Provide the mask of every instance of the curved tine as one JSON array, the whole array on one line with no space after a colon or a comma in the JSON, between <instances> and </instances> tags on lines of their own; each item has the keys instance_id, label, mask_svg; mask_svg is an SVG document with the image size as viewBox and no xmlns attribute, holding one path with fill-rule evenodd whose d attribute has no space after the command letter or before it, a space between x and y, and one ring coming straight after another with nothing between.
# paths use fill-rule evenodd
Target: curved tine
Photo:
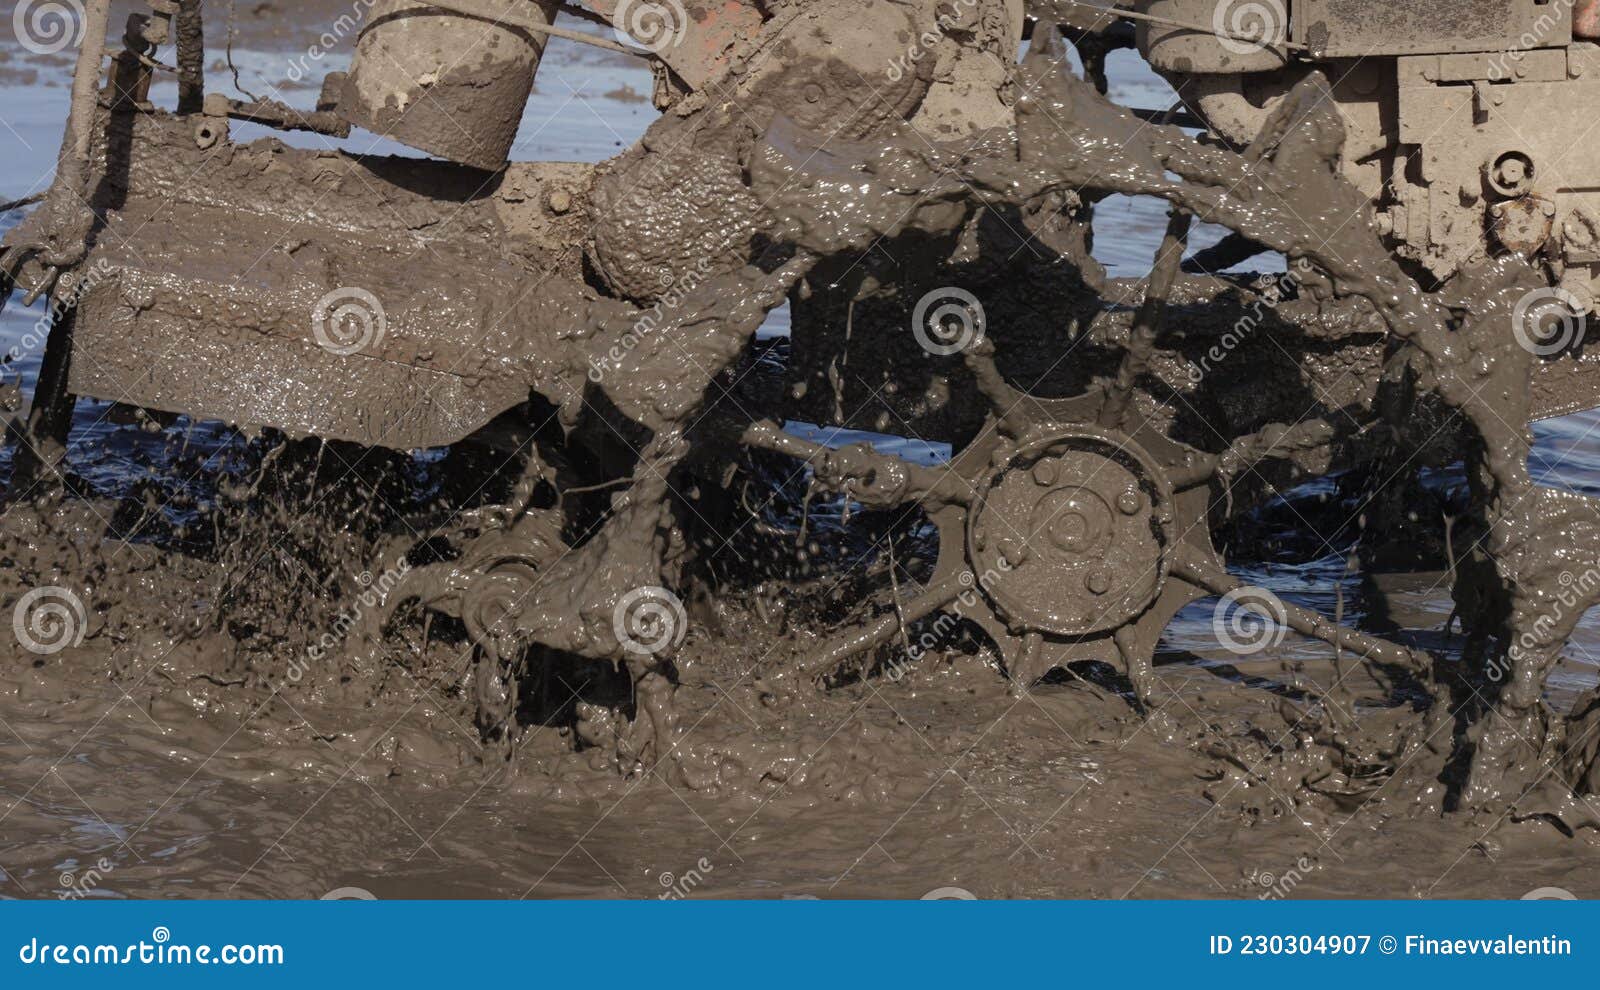
<instances>
[{"instance_id":1,"label":"curved tine","mask_svg":"<svg viewBox=\"0 0 1600 990\"><path fill-rule=\"evenodd\" d=\"M1271 596L1266 609L1277 614L1268 617L1302 634L1351 652L1362 658L1423 674L1431 670L1431 661L1425 652L1400 645L1387 640L1361 633L1334 623L1320 613L1293 605ZM1185 553L1174 562L1173 573L1179 578L1215 595L1224 596L1246 588L1244 583L1216 566L1196 559L1192 554Z\"/></svg>"},{"instance_id":2,"label":"curved tine","mask_svg":"<svg viewBox=\"0 0 1600 990\"><path fill-rule=\"evenodd\" d=\"M1145 295L1130 332L1128 344L1114 380L1107 388L1098 421L1100 426L1113 429L1123 428L1131 410L1133 393L1138 380L1147 370L1158 339L1164 328L1170 294L1179 273L1193 217L1185 211L1175 208L1170 214L1166 232L1148 277Z\"/></svg>"},{"instance_id":3,"label":"curved tine","mask_svg":"<svg viewBox=\"0 0 1600 990\"><path fill-rule=\"evenodd\" d=\"M56 282L60 270L55 266L51 266L39 282L23 296L22 304L26 307L31 306L41 296L49 293Z\"/></svg>"},{"instance_id":4,"label":"curved tine","mask_svg":"<svg viewBox=\"0 0 1600 990\"><path fill-rule=\"evenodd\" d=\"M992 413L999 422L1003 433L1019 437L1033 419L1021 409L1023 403L1033 401L1031 396L1006 382L995 361L995 346L988 338L981 338L963 353L964 363L974 377L977 388L989 401Z\"/></svg>"},{"instance_id":5,"label":"curved tine","mask_svg":"<svg viewBox=\"0 0 1600 990\"><path fill-rule=\"evenodd\" d=\"M807 679L829 673L847 658L877 647L892 638L904 623L916 622L958 598L974 581L969 571L948 576L928 588L924 593L901 608L889 611L868 626L848 632L823 645L821 651L801 664L797 674Z\"/></svg>"}]
</instances>

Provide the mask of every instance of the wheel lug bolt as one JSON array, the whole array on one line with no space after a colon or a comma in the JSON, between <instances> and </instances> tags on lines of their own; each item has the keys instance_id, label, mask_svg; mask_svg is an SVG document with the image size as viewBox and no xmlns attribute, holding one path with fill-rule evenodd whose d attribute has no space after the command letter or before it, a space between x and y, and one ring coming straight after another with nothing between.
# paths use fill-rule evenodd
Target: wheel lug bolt
<instances>
[{"instance_id":1,"label":"wheel lug bolt","mask_svg":"<svg viewBox=\"0 0 1600 990\"><path fill-rule=\"evenodd\" d=\"M1131 487L1118 496L1116 504L1119 510L1127 515L1136 515L1143 506L1143 500L1140 494Z\"/></svg>"},{"instance_id":2,"label":"wheel lug bolt","mask_svg":"<svg viewBox=\"0 0 1600 990\"><path fill-rule=\"evenodd\" d=\"M1087 576L1085 584L1088 590L1093 594L1098 596L1106 594L1110 589L1110 582L1108 577L1104 572L1094 571Z\"/></svg>"},{"instance_id":3,"label":"wheel lug bolt","mask_svg":"<svg viewBox=\"0 0 1600 990\"><path fill-rule=\"evenodd\" d=\"M1039 485L1048 487L1055 484L1059 476L1059 466L1055 461L1046 459L1037 463L1033 469L1032 476Z\"/></svg>"},{"instance_id":4,"label":"wheel lug bolt","mask_svg":"<svg viewBox=\"0 0 1600 990\"><path fill-rule=\"evenodd\" d=\"M1023 564L1029 558L1029 549L1026 544L1014 541L1004 541L1001 546L1001 554L1010 566L1017 567Z\"/></svg>"}]
</instances>

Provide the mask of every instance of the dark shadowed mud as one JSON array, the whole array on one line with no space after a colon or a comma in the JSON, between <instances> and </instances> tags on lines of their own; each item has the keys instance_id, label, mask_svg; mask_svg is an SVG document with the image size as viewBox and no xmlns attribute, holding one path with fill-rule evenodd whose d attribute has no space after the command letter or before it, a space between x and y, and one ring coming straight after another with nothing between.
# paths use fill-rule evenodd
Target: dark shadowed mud
<instances>
[{"instance_id":1,"label":"dark shadowed mud","mask_svg":"<svg viewBox=\"0 0 1600 990\"><path fill-rule=\"evenodd\" d=\"M1517 897L1547 887L1600 897L1600 707L1586 609L1600 593L1600 455L1593 412L1538 426L1527 354L1498 329L1530 274L1522 264L1486 263L1441 297L1422 292L1359 225L1332 245L1313 241L1270 200L1232 195L1241 158L1121 114L1038 50L1005 94L1015 120L943 118L932 142L899 119L943 97L930 63L892 74L870 106L852 103L861 67L893 62L906 30L898 6L876 5L859 21L797 16L796 38L739 76L737 115L696 96L655 122L637 106L649 75L552 49L540 80L605 125L599 137L528 112L514 158L607 158L575 207L570 172L512 172L490 189L450 190L427 169L257 143L225 161L103 157L135 178L192 165L171 214L114 190L109 230L226 223L227 197L274 192L259 268L229 252L256 233L128 244L120 299L84 303L127 334L98 351L162 374L141 341L186 325L194 290L159 268L206 269L247 334L215 345L230 363L289 323L272 306L300 280L360 274L392 304L388 364L458 374L416 326L452 321L471 337L468 398L406 419L393 403L424 379L322 380L299 392L233 386L191 400L195 420L156 410L187 385L182 367L122 404L83 401L55 483L11 490L0 523L0 769L0 890L12 897ZM990 483L996 502L1051 474L1054 457L1125 471L1130 483L1104 494L1160 552L1160 578L1131 611L1160 619L1103 631L1064 612L1006 622L977 563L1019 568L967 523L989 510L949 479ZM858 379L786 340L785 301L845 332L839 354L861 355L849 334L899 304L890 277L1009 278L984 267L1010 218L1051 251L1006 293L1042 310L903 393ZM1316 317L1322 336L1282 359L1338 382L1332 397L1244 382L1220 399L1184 384L1254 289L1147 273L1166 224L1160 198L1320 271L1284 310ZM1253 156L1255 182L1317 210L1321 235L1367 206L1330 171L1344 133L1316 109L1310 78ZM472 238L471 278L447 279L452 257L394 267L395 246L416 231ZM1093 241L1071 221L1021 211L1088 186L1139 200L1102 200ZM0 399L13 414L38 374L39 343L21 349ZM237 43L257 66L298 49L244 20ZM1285 604L1274 625L1216 602L1251 588ZM1391 449L1433 458L1411 488L1385 482ZM1087 352L1066 370L1043 349L1069 317ZM926 255L851 265L887 236ZM321 181L340 188L339 206L309 208L292 197ZM1433 397L1397 417L1379 380ZM285 429L340 438L327 442L214 422L269 418ZM1115 436L1152 456L1097 454L1135 410L1143 424ZM28 338L38 307L6 312L6 342ZM1066 441L1057 436L1086 388L1097 410ZM0 65L5 84L47 101L18 66ZM532 270L539 292L507 299L502 287ZM877 430L871 435L783 420L786 414ZM1021 377L1049 392L1018 413ZM1119 88L1159 87L1114 62ZM381 192L349 180L368 166L386 177ZM1199 486L1216 477L1228 507L1215 508ZM986 22L974 42L1011 42ZM662 593L625 622L638 592ZM1404 534L1404 555L1370 532Z\"/></svg>"}]
</instances>

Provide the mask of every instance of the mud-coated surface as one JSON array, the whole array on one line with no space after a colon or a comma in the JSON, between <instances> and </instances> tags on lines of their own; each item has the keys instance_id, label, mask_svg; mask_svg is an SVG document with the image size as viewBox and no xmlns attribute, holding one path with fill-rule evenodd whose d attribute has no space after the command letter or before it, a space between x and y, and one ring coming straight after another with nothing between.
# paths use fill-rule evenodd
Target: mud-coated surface
<instances>
[{"instance_id":1,"label":"mud-coated surface","mask_svg":"<svg viewBox=\"0 0 1600 990\"><path fill-rule=\"evenodd\" d=\"M26 646L52 629L23 625L0 637L0 867L6 896L315 897L352 887L379 897L917 897L953 889L981 897L1515 897L1548 886L1600 897L1600 843L1595 829L1519 807L1444 814L1457 726L1447 710L1399 673L1365 668L1293 633L1241 650L1220 646L1212 600L1185 609L1157 647L1155 711L1137 713L1121 677L1099 668L1055 675L1025 693L1010 690L992 650L970 634L944 631L913 659L824 687L773 676L835 630L864 619L887 567L908 583L926 579L927 532L918 519L877 512L850 523L826 505L804 521L796 498L751 523L750 539L711 554L717 565L752 578L714 599L689 601L688 636L675 656L677 761L632 766L621 727L601 709L617 678L609 663L557 664L514 734L481 724L483 685L471 683L471 647L449 629L404 623L381 655L346 647L391 572L438 563L394 556L395 535L423 541L465 510L502 500L515 472L502 455L459 462L439 452L399 457L246 438L212 424L125 422L104 403L84 403L69 454L71 491L57 504L12 504L1 519L6 615L33 589L66 589L84 610L57 614L84 634L56 653ZM1345 554L1364 503L1321 484L1269 505L1255 533L1285 546L1239 576L1288 600L1448 656L1459 651L1449 575L1347 573ZM636 102L599 96L614 80L552 50L539 86L561 95L530 110L516 157L605 157L631 142L644 122ZM1592 413L1540 427L1532 481L1585 494L1600 490L1600 452ZM1581 625L1546 685L1544 702L1564 718L1596 684L1596 631ZM1114 265L1141 265L1159 240L1160 212L1151 208L1100 238ZM52 149L51 115L24 106L18 138ZM684 399L668 393L637 397L636 421L669 416ZM7 309L5 342L25 340L39 311ZM1539 774L1539 783L1577 783L1565 765ZM786 470L760 480L793 495L796 479ZM27 385L39 358L34 344L17 364ZM589 144L573 119L616 133ZM59 105L60 92L27 88L28 99ZM563 710L581 698L577 722L538 714Z\"/></svg>"}]
</instances>

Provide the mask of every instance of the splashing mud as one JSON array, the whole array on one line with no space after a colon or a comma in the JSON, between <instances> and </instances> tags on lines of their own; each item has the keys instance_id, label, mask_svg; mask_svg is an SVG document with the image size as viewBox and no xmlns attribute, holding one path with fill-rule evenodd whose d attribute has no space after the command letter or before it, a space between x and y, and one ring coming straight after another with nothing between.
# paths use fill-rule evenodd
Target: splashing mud
<instances>
[{"instance_id":1,"label":"splashing mud","mask_svg":"<svg viewBox=\"0 0 1600 990\"><path fill-rule=\"evenodd\" d=\"M1021 65L1022 4L764 3L749 41L699 65L669 51L650 75L603 61L606 114L631 114L646 88L662 112L625 152L598 165L533 162L488 172L345 145L244 138L244 116L153 111L125 92L93 110L85 213L50 200L7 230L6 279L55 303L51 344L19 345L0 551L0 595L13 635L0 637L0 871L15 896L553 896L910 896L956 886L980 896L1510 896L1555 884L1600 897L1600 704L1583 616L1600 598L1593 414L1527 427L1557 410L1515 333L1519 301L1547 284L1520 254L1482 258L1440 286L1421 280L1378 239L1370 199L1340 172L1348 135L1324 75L1305 71L1241 148L1131 114L1105 92L1162 86L1105 54L1114 36L1078 25L1078 63L1038 24ZM1260 279L1193 274L1183 255L1214 256L1242 238L1283 262ZM1138 222L1106 237L1113 196L1135 197ZM555 39L540 78L584 65ZM65 217L92 224L75 259Z\"/></svg>"}]
</instances>

